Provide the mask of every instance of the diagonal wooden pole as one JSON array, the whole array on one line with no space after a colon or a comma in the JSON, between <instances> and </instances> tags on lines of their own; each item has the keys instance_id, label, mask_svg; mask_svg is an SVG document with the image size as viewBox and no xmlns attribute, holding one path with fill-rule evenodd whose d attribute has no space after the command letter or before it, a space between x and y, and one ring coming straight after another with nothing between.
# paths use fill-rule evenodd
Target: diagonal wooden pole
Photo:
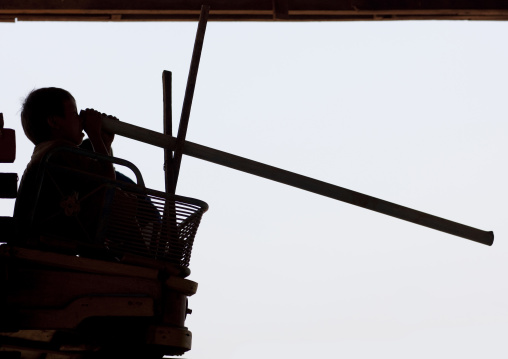
<instances>
[{"instance_id":1,"label":"diagonal wooden pole","mask_svg":"<svg viewBox=\"0 0 508 359\"><path fill-rule=\"evenodd\" d=\"M183 152L183 148L187 131L190 115L193 97L198 71L199 65L204 39L209 12L210 7L207 5L202 5L195 41L188 78L179 126L176 145L173 162L174 168L174 185L173 192L175 192L178 179L182 156Z\"/></svg>"},{"instance_id":2,"label":"diagonal wooden pole","mask_svg":"<svg viewBox=\"0 0 508 359\"><path fill-rule=\"evenodd\" d=\"M182 152L187 155L275 181L348 203L417 224L487 245L492 245L494 240L494 232L481 230L419 211L354 191L275 167L194 143L185 140ZM173 149L176 145L176 139L153 131L119 121L103 118L103 126L108 131L159 147Z\"/></svg>"}]
</instances>

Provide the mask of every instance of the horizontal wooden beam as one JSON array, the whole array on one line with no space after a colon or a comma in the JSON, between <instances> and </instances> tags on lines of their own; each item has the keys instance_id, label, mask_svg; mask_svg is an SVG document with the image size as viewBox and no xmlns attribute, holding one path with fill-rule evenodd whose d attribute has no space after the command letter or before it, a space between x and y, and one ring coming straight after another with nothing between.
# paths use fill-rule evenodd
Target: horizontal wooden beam
<instances>
[{"instance_id":1,"label":"horizontal wooden beam","mask_svg":"<svg viewBox=\"0 0 508 359\"><path fill-rule=\"evenodd\" d=\"M359 20L368 21L391 20L451 20L455 19L486 20L508 20L508 2L501 0L405 0L278 0L210 0L206 2L211 7L209 21L348 21ZM83 21L197 21L203 0L161 1L157 0L3 0L0 3L0 21Z\"/></svg>"},{"instance_id":2,"label":"horizontal wooden beam","mask_svg":"<svg viewBox=\"0 0 508 359\"><path fill-rule=\"evenodd\" d=\"M185 141L183 149L184 154L281 183L374 211L437 230L488 245L493 245L494 233L481 230L406 207L328 183L248 159L191 142ZM163 148L174 149L176 145L176 138L105 117L103 117L103 127L110 132Z\"/></svg>"}]
</instances>

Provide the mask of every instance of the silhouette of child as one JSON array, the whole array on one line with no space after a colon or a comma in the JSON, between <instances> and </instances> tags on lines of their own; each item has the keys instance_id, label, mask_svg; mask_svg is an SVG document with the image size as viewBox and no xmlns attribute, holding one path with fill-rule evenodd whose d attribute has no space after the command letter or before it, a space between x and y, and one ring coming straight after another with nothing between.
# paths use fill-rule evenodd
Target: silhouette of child
<instances>
[{"instance_id":1,"label":"silhouette of child","mask_svg":"<svg viewBox=\"0 0 508 359\"><path fill-rule=\"evenodd\" d=\"M104 142L103 137L110 137L112 142L113 134L107 134L102 130L101 113L92 109L82 110L78 116L75 98L66 90L51 87L34 90L26 98L22 106L21 121L25 134L36 146L21 180L14 211L19 230L18 242L23 243L49 233L54 236L66 239L90 240L90 235L80 236L76 232L76 225L87 233L93 233L98 220L98 207L103 203L100 194L91 192L96 184L85 176L63 171L52 177L46 174L39 192L38 180L40 176L39 170L46 155L55 148L78 148L84 137L83 130L87 133L96 153L108 155L108 146ZM51 155L50 162L58 165L111 179L115 178L114 168L110 162L97 160L67 151L58 151ZM81 221L76 221L78 212ZM90 199L85 203L86 196Z\"/></svg>"}]
</instances>

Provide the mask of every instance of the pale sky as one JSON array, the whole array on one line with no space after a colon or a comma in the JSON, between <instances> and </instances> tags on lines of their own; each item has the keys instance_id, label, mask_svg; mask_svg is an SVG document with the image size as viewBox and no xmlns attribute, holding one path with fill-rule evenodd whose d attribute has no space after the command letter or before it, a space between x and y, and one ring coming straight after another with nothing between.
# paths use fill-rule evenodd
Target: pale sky
<instances>
[{"instance_id":1,"label":"pale sky","mask_svg":"<svg viewBox=\"0 0 508 359\"><path fill-rule=\"evenodd\" d=\"M426 22L274 23L208 23L187 139L485 230L495 231L495 245L489 247L189 157L184 157L177 193L206 201L210 205L195 239L190 278L200 284L197 294L189 299L193 312L185 323L193 333L193 349L184 357L194 359L414 358L508 358L506 339L508 332L508 254L506 213L508 173L504 160L508 151L506 111L508 49L505 45L507 22ZM55 86L71 91L79 108L91 107L116 116L123 121L154 130L162 131L162 70L173 71L174 130L176 134L197 23L20 23L0 23L0 108L8 128L17 129L17 163L1 165L2 171L22 174L33 148L19 125L19 109L24 96L33 88ZM149 187L163 190L162 150L119 137L114 142L115 154L138 164ZM0 215L12 215L13 201L1 200Z\"/></svg>"}]
</instances>

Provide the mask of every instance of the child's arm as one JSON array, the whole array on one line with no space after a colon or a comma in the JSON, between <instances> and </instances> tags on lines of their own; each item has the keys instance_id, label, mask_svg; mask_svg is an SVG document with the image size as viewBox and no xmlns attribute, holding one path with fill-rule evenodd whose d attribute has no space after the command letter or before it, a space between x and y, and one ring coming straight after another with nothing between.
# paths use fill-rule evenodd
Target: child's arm
<instances>
[{"instance_id":1,"label":"child's arm","mask_svg":"<svg viewBox=\"0 0 508 359\"><path fill-rule=\"evenodd\" d=\"M102 114L95 110L91 109L87 109L85 110L81 110L80 115L83 122L83 129L87 134L93 146L95 152L106 155L109 155L108 149L104 142L102 138Z\"/></svg>"},{"instance_id":2,"label":"child's arm","mask_svg":"<svg viewBox=\"0 0 508 359\"><path fill-rule=\"evenodd\" d=\"M104 132L102 128L102 114L95 110L91 109L87 109L80 112L80 116L83 121L83 126L84 130L87 134L91 142L94 149L94 152L105 155L110 155L108 146L110 147L112 143L105 144L103 138ZM100 166L99 171L104 175L111 178L115 178L115 175L113 165L111 162L100 161Z\"/></svg>"}]
</instances>

